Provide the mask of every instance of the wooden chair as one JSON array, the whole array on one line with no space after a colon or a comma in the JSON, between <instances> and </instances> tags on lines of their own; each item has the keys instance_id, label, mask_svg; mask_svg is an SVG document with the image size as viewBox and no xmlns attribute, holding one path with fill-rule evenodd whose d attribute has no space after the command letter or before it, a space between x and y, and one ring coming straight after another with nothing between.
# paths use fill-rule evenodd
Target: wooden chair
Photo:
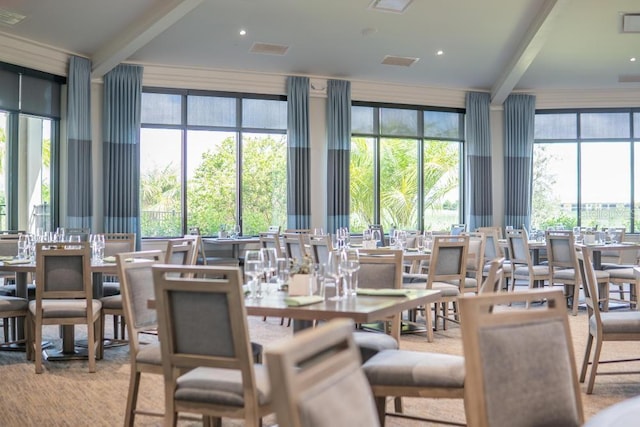
<instances>
[{"instance_id":1,"label":"wooden chair","mask_svg":"<svg viewBox=\"0 0 640 427\"><path fill-rule=\"evenodd\" d=\"M10 296L0 296L0 317L3 322L4 336L4 340L0 343L0 347L7 348L19 343L25 343L28 339L18 339L16 318L22 318L26 319L28 312L28 300L25 298ZM27 336L29 330L25 330L25 334L22 336Z\"/></svg>"},{"instance_id":2,"label":"wooden chair","mask_svg":"<svg viewBox=\"0 0 640 427\"><path fill-rule=\"evenodd\" d=\"M460 234L470 237L469 238L466 267L466 275L467 279L473 279L473 281L466 280L464 291L467 291L472 288L475 281L475 291L477 294L482 283L483 275L485 264L485 252L486 238L485 234L477 232L465 232Z\"/></svg>"},{"instance_id":3,"label":"wooden chair","mask_svg":"<svg viewBox=\"0 0 640 427\"><path fill-rule=\"evenodd\" d=\"M515 284L516 280L524 280L528 282L529 289L533 289L537 285L544 286L544 282L550 282L550 271L548 265L534 265L528 243L528 237L526 233L523 229L513 229L506 232L512 268L511 287L512 292L515 288Z\"/></svg>"},{"instance_id":4,"label":"wooden chair","mask_svg":"<svg viewBox=\"0 0 640 427\"><path fill-rule=\"evenodd\" d=\"M165 424L175 426L177 414L181 412L198 413L213 419L219 426L221 417L243 418L246 426L258 427L262 417L272 412L266 366L253 364L242 285L240 268L228 267L155 265L153 269L155 296L159 323L158 327L165 381Z\"/></svg>"},{"instance_id":5,"label":"wooden chair","mask_svg":"<svg viewBox=\"0 0 640 427\"><path fill-rule=\"evenodd\" d=\"M328 259L329 255L333 249L330 235L323 235L321 236L309 236L310 251L313 259L314 263L319 264L326 264Z\"/></svg>"},{"instance_id":6,"label":"wooden chair","mask_svg":"<svg viewBox=\"0 0 640 427\"><path fill-rule=\"evenodd\" d=\"M272 347L265 353L272 388L273 403L279 427L367 426L374 427L379 426L374 399L360 363L360 358L351 335L353 328L353 322L345 319L337 319L317 328L303 331L297 334L291 339Z\"/></svg>"},{"instance_id":7,"label":"wooden chair","mask_svg":"<svg viewBox=\"0 0 640 427\"><path fill-rule=\"evenodd\" d=\"M305 245L306 237L308 237L303 234L297 233L284 233L282 236L284 244L286 251L286 257L297 262L302 263L304 259L309 256Z\"/></svg>"},{"instance_id":8,"label":"wooden chair","mask_svg":"<svg viewBox=\"0 0 640 427\"><path fill-rule=\"evenodd\" d=\"M182 265L195 265L196 263L198 253L194 240L190 238L182 238L180 239L171 239L167 241L167 249L166 249L164 262L167 264Z\"/></svg>"},{"instance_id":9,"label":"wooden chair","mask_svg":"<svg viewBox=\"0 0 640 427\"><path fill-rule=\"evenodd\" d=\"M584 289L589 319L589 332L580 377L580 382L585 382L588 365L592 364L586 393L592 394L598 369L600 363L628 363L638 359L631 359L600 361L600 354L604 341L640 341L640 311L622 311L602 312L600 308L599 299L600 290L590 256L589 251L584 250L577 253L578 266ZM606 371L606 375L619 374L637 374L639 371ZM591 358L591 350L595 339L595 346L592 360Z\"/></svg>"},{"instance_id":10,"label":"wooden chair","mask_svg":"<svg viewBox=\"0 0 640 427\"><path fill-rule=\"evenodd\" d=\"M82 227L80 228L66 228L64 229L65 239L70 240L68 239L72 236L79 236L81 241L84 242L88 242L91 234L91 229Z\"/></svg>"},{"instance_id":11,"label":"wooden chair","mask_svg":"<svg viewBox=\"0 0 640 427\"><path fill-rule=\"evenodd\" d=\"M88 348L88 360L89 372L95 372L96 366L96 360L101 332L101 302L93 297L93 291L91 271L89 242L82 242L60 249L56 244L40 243L36 244L36 299L29 302L29 315L28 322L35 332L29 334L29 338L32 342L28 345L28 353L33 347L33 353L36 373L43 373L42 358L42 328L46 325L68 325L72 327L77 324L87 324Z\"/></svg>"},{"instance_id":12,"label":"wooden chair","mask_svg":"<svg viewBox=\"0 0 640 427\"><path fill-rule=\"evenodd\" d=\"M281 242L279 234L275 233L267 232L265 233L259 233L260 247L265 248L273 248L276 250L277 258L283 258L287 256L283 251L283 246Z\"/></svg>"},{"instance_id":13,"label":"wooden chair","mask_svg":"<svg viewBox=\"0 0 640 427\"><path fill-rule=\"evenodd\" d=\"M118 270L120 279L124 314L129 337L130 377L124 425L133 427L136 414L164 416L164 413L156 413L137 410L137 400L141 377L143 373L163 375L163 370L159 343L142 345L139 339L139 335L150 330L157 330L157 310L148 308L148 300L154 299L153 276L151 266L162 261L163 255L161 250L124 253L120 253L117 257Z\"/></svg>"},{"instance_id":14,"label":"wooden chair","mask_svg":"<svg viewBox=\"0 0 640 427\"><path fill-rule=\"evenodd\" d=\"M468 427L516 427L552 425L571 427L581 426L583 422L583 413L574 355L564 298L561 291L540 289L523 292L463 296L459 298L466 378L465 386L469 399L465 400L467 423ZM513 305L508 310L493 310L496 305ZM542 300L547 302L532 309L533 302Z\"/></svg>"}]
</instances>

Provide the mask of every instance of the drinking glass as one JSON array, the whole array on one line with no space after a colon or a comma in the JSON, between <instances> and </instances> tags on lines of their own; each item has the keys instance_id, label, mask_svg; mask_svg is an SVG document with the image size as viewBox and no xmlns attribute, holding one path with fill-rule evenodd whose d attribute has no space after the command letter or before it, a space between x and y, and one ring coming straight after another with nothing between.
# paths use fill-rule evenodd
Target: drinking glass
<instances>
[{"instance_id":1,"label":"drinking glass","mask_svg":"<svg viewBox=\"0 0 640 427\"><path fill-rule=\"evenodd\" d=\"M325 299L325 280L324 282L325 274L325 264L314 264L312 271L312 285L311 294L314 295L320 296Z\"/></svg>"},{"instance_id":2,"label":"drinking glass","mask_svg":"<svg viewBox=\"0 0 640 427\"><path fill-rule=\"evenodd\" d=\"M312 232L314 236L320 236L324 235L324 231L322 227L317 227L312 229Z\"/></svg>"},{"instance_id":3,"label":"drinking glass","mask_svg":"<svg viewBox=\"0 0 640 427\"><path fill-rule=\"evenodd\" d=\"M417 249L419 253L424 253L425 245L425 236L422 234L418 233L415 238L415 244Z\"/></svg>"},{"instance_id":4,"label":"drinking glass","mask_svg":"<svg viewBox=\"0 0 640 427\"><path fill-rule=\"evenodd\" d=\"M97 262L102 262L104 257L104 251L105 245L104 234L91 234L90 237L90 242L92 253L93 259ZM81 236L77 236L78 238Z\"/></svg>"},{"instance_id":5,"label":"drinking glass","mask_svg":"<svg viewBox=\"0 0 640 427\"><path fill-rule=\"evenodd\" d=\"M375 229L371 231L371 239L376 242L376 247L378 246L382 239L380 230L376 229Z\"/></svg>"},{"instance_id":6,"label":"drinking glass","mask_svg":"<svg viewBox=\"0 0 640 427\"><path fill-rule=\"evenodd\" d=\"M276 273L277 267L277 253L275 248L261 248L260 250L263 262L263 268L265 279L266 284L270 283L274 277Z\"/></svg>"},{"instance_id":7,"label":"drinking glass","mask_svg":"<svg viewBox=\"0 0 640 427\"><path fill-rule=\"evenodd\" d=\"M279 290L283 289L284 285L288 282L289 278L289 266L290 264L288 259L284 258L278 258L276 262L276 281Z\"/></svg>"},{"instance_id":8,"label":"drinking glass","mask_svg":"<svg viewBox=\"0 0 640 427\"><path fill-rule=\"evenodd\" d=\"M325 276L335 284L335 296L330 299L339 300L345 297L344 284L342 278L342 272L340 266L340 250L335 250L330 253L328 257L327 263L325 269Z\"/></svg>"},{"instance_id":9,"label":"drinking glass","mask_svg":"<svg viewBox=\"0 0 640 427\"><path fill-rule=\"evenodd\" d=\"M245 274L251 278L249 284L251 295L254 299L259 299L263 297L261 282L261 278L264 274L264 270L262 254L261 250L248 250L245 255L244 270Z\"/></svg>"},{"instance_id":10,"label":"drinking glass","mask_svg":"<svg viewBox=\"0 0 640 427\"><path fill-rule=\"evenodd\" d=\"M18 249L17 258L21 260L26 259L28 258L29 244L28 240L28 236L24 234L20 234L18 240Z\"/></svg>"},{"instance_id":11,"label":"drinking glass","mask_svg":"<svg viewBox=\"0 0 640 427\"><path fill-rule=\"evenodd\" d=\"M432 231L425 231L424 234L424 246L427 251L432 249L433 239L433 235Z\"/></svg>"},{"instance_id":12,"label":"drinking glass","mask_svg":"<svg viewBox=\"0 0 640 427\"><path fill-rule=\"evenodd\" d=\"M353 273L355 273L359 270L360 266L359 259L359 254L358 250L354 249L343 249L340 254L340 268L346 275L347 280L345 287L345 295L355 295L357 291L355 284L353 280Z\"/></svg>"}]
</instances>

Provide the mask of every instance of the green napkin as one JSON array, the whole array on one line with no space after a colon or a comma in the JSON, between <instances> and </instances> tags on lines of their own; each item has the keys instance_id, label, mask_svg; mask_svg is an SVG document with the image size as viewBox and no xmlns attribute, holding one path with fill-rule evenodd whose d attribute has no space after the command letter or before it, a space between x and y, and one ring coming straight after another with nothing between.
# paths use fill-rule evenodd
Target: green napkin
<instances>
[{"instance_id":1,"label":"green napkin","mask_svg":"<svg viewBox=\"0 0 640 427\"><path fill-rule=\"evenodd\" d=\"M27 264L31 263L31 261L27 259L13 259L11 260L5 261L5 264L11 265L22 264Z\"/></svg>"},{"instance_id":2,"label":"green napkin","mask_svg":"<svg viewBox=\"0 0 640 427\"><path fill-rule=\"evenodd\" d=\"M300 306L309 305L325 301L323 297L315 295L311 296L290 296L285 298L285 302L287 306Z\"/></svg>"},{"instance_id":3,"label":"green napkin","mask_svg":"<svg viewBox=\"0 0 640 427\"><path fill-rule=\"evenodd\" d=\"M0 261L10 261L14 259L14 256L0 256Z\"/></svg>"},{"instance_id":4,"label":"green napkin","mask_svg":"<svg viewBox=\"0 0 640 427\"><path fill-rule=\"evenodd\" d=\"M103 262L110 263L115 263L116 261L116 260L115 256L108 256L103 258Z\"/></svg>"},{"instance_id":5,"label":"green napkin","mask_svg":"<svg viewBox=\"0 0 640 427\"><path fill-rule=\"evenodd\" d=\"M378 289L368 288L357 288L357 295L376 296L406 296L410 294L410 290L405 289L385 288Z\"/></svg>"}]
</instances>

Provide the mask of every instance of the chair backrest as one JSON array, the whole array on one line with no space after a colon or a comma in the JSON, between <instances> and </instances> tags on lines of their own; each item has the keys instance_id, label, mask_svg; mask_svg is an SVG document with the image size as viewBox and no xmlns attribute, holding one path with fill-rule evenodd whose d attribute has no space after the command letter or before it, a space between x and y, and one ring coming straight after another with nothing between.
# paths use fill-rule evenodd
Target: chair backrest
<instances>
[{"instance_id":1,"label":"chair backrest","mask_svg":"<svg viewBox=\"0 0 640 427\"><path fill-rule=\"evenodd\" d=\"M312 257L315 264L326 264L328 260L329 255L333 249L330 235L321 235L317 236L313 235L309 235L309 241Z\"/></svg>"},{"instance_id":2,"label":"chair backrest","mask_svg":"<svg viewBox=\"0 0 640 427\"><path fill-rule=\"evenodd\" d=\"M284 258L285 254L283 254L282 246L279 234L275 233L267 232L265 233L259 233L260 245L263 248L275 248L276 252L278 258Z\"/></svg>"},{"instance_id":3,"label":"chair backrest","mask_svg":"<svg viewBox=\"0 0 640 427\"><path fill-rule=\"evenodd\" d=\"M135 245L136 233L104 233L105 244L104 251L104 256L115 256L120 253L125 252L133 252L135 249Z\"/></svg>"},{"instance_id":4,"label":"chair backrest","mask_svg":"<svg viewBox=\"0 0 640 427\"><path fill-rule=\"evenodd\" d=\"M385 238L384 231L382 224L370 224L369 227L370 230L379 230L381 239L380 245L382 246L386 246L388 244L388 240Z\"/></svg>"},{"instance_id":5,"label":"chair backrest","mask_svg":"<svg viewBox=\"0 0 640 427\"><path fill-rule=\"evenodd\" d=\"M116 257L124 313L130 341L131 354L134 358L139 350L138 333L157 328L157 310L148 308L148 301L155 298L154 295L152 265L162 262L164 256L162 251L157 250L119 253Z\"/></svg>"},{"instance_id":6,"label":"chair backrest","mask_svg":"<svg viewBox=\"0 0 640 427\"><path fill-rule=\"evenodd\" d=\"M284 427L327 427L351 425L376 427L380 425L371 389L360 364L360 356L353 339L352 333L354 326L352 320L340 319L331 321L322 326L297 333L293 338L271 347L265 352L272 390L272 398L279 426Z\"/></svg>"},{"instance_id":7,"label":"chair backrest","mask_svg":"<svg viewBox=\"0 0 640 427\"><path fill-rule=\"evenodd\" d=\"M92 300L93 293L89 242L81 242L70 245L64 245L45 243L36 243L36 297L37 311L41 310L42 299L83 299ZM91 309L91 304L88 304L88 309Z\"/></svg>"},{"instance_id":8,"label":"chair backrest","mask_svg":"<svg viewBox=\"0 0 640 427\"><path fill-rule=\"evenodd\" d=\"M161 347L163 368L167 387L174 387L178 372L199 367L221 368L239 371L242 377L244 404L246 409L257 411L259 407L253 361L242 288L241 271L239 267L188 266L154 265L152 269L153 273L159 336Z\"/></svg>"},{"instance_id":9,"label":"chair backrest","mask_svg":"<svg viewBox=\"0 0 640 427\"><path fill-rule=\"evenodd\" d=\"M427 282L427 289L431 289L434 282L447 282L456 281L462 289L464 286L464 281L466 274L466 263L468 247L468 236L461 235L457 236L434 236L433 246Z\"/></svg>"},{"instance_id":10,"label":"chair backrest","mask_svg":"<svg viewBox=\"0 0 640 427\"><path fill-rule=\"evenodd\" d=\"M283 236L284 244L286 251L286 257L290 259L299 262L303 262L304 258L308 256L307 251L305 245L306 236L302 234L296 233L284 233Z\"/></svg>"},{"instance_id":11,"label":"chair backrest","mask_svg":"<svg viewBox=\"0 0 640 427\"><path fill-rule=\"evenodd\" d=\"M11 238L10 239L0 238L0 256L16 256L18 253L18 238L16 237L15 239Z\"/></svg>"},{"instance_id":12,"label":"chair backrest","mask_svg":"<svg viewBox=\"0 0 640 427\"><path fill-rule=\"evenodd\" d=\"M485 238L485 249L484 254L485 260L491 260L498 257L503 257L504 255L503 251L501 250L499 241L501 237L502 232L500 227L478 227L477 232L484 234Z\"/></svg>"},{"instance_id":13,"label":"chair backrest","mask_svg":"<svg viewBox=\"0 0 640 427\"><path fill-rule=\"evenodd\" d=\"M3 230L1 231L0 232L0 240L18 240L21 234L25 234L26 232L25 231L17 230Z\"/></svg>"},{"instance_id":14,"label":"chair backrest","mask_svg":"<svg viewBox=\"0 0 640 427\"><path fill-rule=\"evenodd\" d=\"M582 282L586 305L589 318L594 317L594 326L597 330L601 329L601 316L599 303L600 299L599 288L594 268L592 262L591 255L588 250L583 250L576 252L576 262L580 278Z\"/></svg>"},{"instance_id":15,"label":"chair backrest","mask_svg":"<svg viewBox=\"0 0 640 427\"><path fill-rule=\"evenodd\" d=\"M485 253L486 239L485 234L478 232L465 232L460 234L468 236L469 238L466 268L468 273L469 271L478 272L481 276L485 261Z\"/></svg>"},{"instance_id":16,"label":"chair backrest","mask_svg":"<svg viewBox=\"0 0 640 427\"><path fill-rule=\"evenodd\" d=\"M403 254L402 250L388 249L370 249L372 250L360 249L359 263L360 267L357 273L358 287L363 288L372 288L376 289L383 288L402 288L403 266Z\"/></svg>"},{"instance_id":17,"label":"chair backrest","mask_svg":"<svg viewBox=\"0 0 640 427\"><path fill-rule=\"evenodd\" d=\"M465 401L468 426L475 427L574 426L581 426L583 422L582 403L564 295L561 290L536 290L532 291L459 297L462 338L465 362L465 393L473 398ZM512 304L510 308L492 309L499 304ZM547 300L543 306L534 303L541 300Z\"/></svg>"},{"instance_id":18,"label":"chair backrest","mask_svg":"<svg viewBox=\"0 0 640 427\"><path fill-rule=\"evenodd\" d=\"M188 234L183 236L183 238L193 240L195 248L196 254L196 264L205 265L207 264L207 259L201 235L197 234Z\"/></svg>"},{"instance_id":19,"label":"chair backrest","mask_svg":"<svg viewBox=\"0 0 640 427\"><path fill-rule=\"evenodd\" d=\"M198 253L195 242L192 238L182 238L178 239L171 239L167 241L167 248L165 254L165 258L164 262L167 264L182 265L195 265L196 263Z\"/></svg>"},{"instance_id":20,"label":"chair backrest","mask_svg":"<svg viewBox=\"0 0 640 427\"><path fill-rule=\"evenodd\" d=\"M457 235L458 235L466 231L466 225L464 224L453 224L451 225L450 234L454 236Z\"/></svg>"},{"instance_id":21,"label":"chair backrest","mask_svg":"<svg viewBox=\"0 0 640 427\"><path fill-rule=\"evenodd\" d=\"M574 269L576 268L576 263L573 232L568 230L564 231L549 231L551 230L545 232L548 265L552 270L569 268Z\"/></svg>"},{"instance_id":22,"label":"chair backrest","mask_svg":"<svg viewBox=\"0 0 640 427\"><path fill-rule=\"evenodd\" d=\"M280 234L281 228L280 226L276 225L272 225L268 227L267 232L273 234L273 233L278 234Z\"/></svg>"},{"instance_id":23,"label":"chair backrest","mask_svg":"<svg viewBox=\"0 0 640 427\"><path fill-rule=\"evenodd\" d=\"M528 244L528 237L526 231L522 229L513 229L509 230L506 230L506 236L508 244L510 259L513 264L524 264L528 266L532 266L531 256Z\"/></svg>"},{"instance_id":24,"label":"chair backrest","mask_svg":"<svg viewBox=\"0 0 640 427\"><path fill-rule=\"evenodd\" d=\"M489 263L489 270L487 276L479 290L479 294L488 293L495 293L500 291L502 287L502 283L504 275L503 268L503 264L506 258L496 258L492 259Z\"/></svg>"}]
</instances>

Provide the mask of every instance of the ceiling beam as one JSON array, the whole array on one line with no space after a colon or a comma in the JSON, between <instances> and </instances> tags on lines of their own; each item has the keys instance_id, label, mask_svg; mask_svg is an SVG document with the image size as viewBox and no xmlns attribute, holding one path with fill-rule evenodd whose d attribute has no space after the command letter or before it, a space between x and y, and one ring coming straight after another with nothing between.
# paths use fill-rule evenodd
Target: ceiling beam
<instances>
[{"instance_id":1,"label":"ceiling beam","mask_svg":"<svg viewBox=\"0 0 640 427\"><path fill-rule=\"evenodd\" d=\"M546 0L531 23L511 60L498 80L491 89L491 105L502 105L533 61L549 37L552 29L562 11L571 0Z\"/></svg>"},{"instance_id":2,"label":"ceiling beam","mask_svg":"<svg viewBox=\"0 0 640 427\"><path fill-rule=\"evenodd\" d=\"M174 0L163 7L152 11L115 39L106 44L92 56L92 78L101 78L119 64L127 59L139 49L144 46L203 2L203 0Z\"/></svg>"}]
</instances>

